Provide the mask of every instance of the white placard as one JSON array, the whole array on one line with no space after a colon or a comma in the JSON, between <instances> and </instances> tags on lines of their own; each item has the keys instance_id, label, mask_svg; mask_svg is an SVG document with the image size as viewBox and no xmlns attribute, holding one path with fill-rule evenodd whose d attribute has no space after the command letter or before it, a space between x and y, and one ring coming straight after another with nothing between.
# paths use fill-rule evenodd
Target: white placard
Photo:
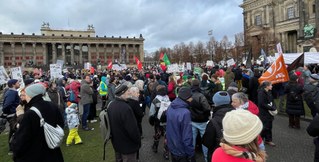
<instances>
[{"instance_id":1,"label":"white placard","mask_svg":"<svg viewBox=\"0 0 319 162\"><path fill-rule=\"evenodd\" d=\"M228 60L227 61L227 66L232 66L232 65L236 64L233 58Z\"/></svg>"},{"instance_id":2,"label":"white placard","mask_svg":"<svg viewBox=\"0 0 319 162\"><path fill-rule=\"evenodd\" d=\"M57 60L56 63L57 64L61 65L62 68L64 64L64 61L62 60Z\"/></svg>"},{"instance_id":3,"label":"white placard","mask_svg":"<svg viewBox=\"0 0 319 162\"><path fill-rule=\"evenodd\" d=\"M91 66L91 63L88 62L84 64L84 69L90 70Z\"/></svg>"},{"instance_id":4,"label":"white placard","mask_svg":"<svg viewBox=\"0 0 319 162\"><path fill-rule=\"evenodd\" d=\"M51 79L55 78L59 78L63 77L62 72L62 68L60 64L50 64L50 73Z\"/></svg>"},{"instance_id":5,"label":"white placard","mask_svg":"<svg viewBox=\"0 0 319 162\"><path fill-rule=\"evenodd\" d=\"M21 67L15 67L10 69L11 73L11 77L12 79L16 79L19 80L21 88L22 87L24 87L23 77Z\"/></svg>"},{"instance_id":6,"label":"white placard","mask_svg":"<svg viewBox=\"0 0 319 162\"><path fill-rule=\"evenodd\" d=\"M190 62L187 62L186 64L187 70L192 70L192 66Z\"/></svg>"},{"instance_id":7,"label":"white placard","mask_svg":"<svg viewBox=\"0 0 319 162\"><path fill-rule=\"evenodd\" d=\"M4 67L2 66L0 66L0 84L3 85L1 84L6 84L10 79Z\"/></svg>"},{"instance_id":8,"label":"white placard","mask_svg":"<svg viewBox=\"0 0 319 162\"><path fill-rule=\"evenodd\" d=\"M206 66L213 67L214 65L213 61L209 60L207 60L206 65Z\"/></svg>"},{"instance_id":9,"label":"white placard","mask_svg":"<svg viewBox=\"0 0 319 162\"><path fill-rule=\"evenodd\" d=\"M167 68L167 73L180 72L179 65L177 64L170 64L172 65L168 65Z\"/></svg>"},{"instance_id":10,"label":"white placard","mask_svg":"<svg viewBox=\"0 0 319 162\"><path fill-rule=\"evenodd\" d=\"M283 54L282 48L280 43L279 43L275 46L277 47L277 51L279 54Z\"/></svg>"}]
</instances>

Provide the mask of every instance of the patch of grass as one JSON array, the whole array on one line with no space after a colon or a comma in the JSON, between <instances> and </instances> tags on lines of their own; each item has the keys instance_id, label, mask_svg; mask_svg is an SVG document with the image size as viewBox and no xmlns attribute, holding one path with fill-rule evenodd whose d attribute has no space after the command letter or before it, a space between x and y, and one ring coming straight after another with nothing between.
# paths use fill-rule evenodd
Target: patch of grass
<instances>
[{"instance_id":1,"label":"patch of grass","mask_svg":"<svg viewBox=\"0 0 319 162\"><path fill-rule=\"evenodd\" d=\"M95 130L93 131L84 131L81 129L79 129L79 134L83 142L83 144L79 145L72 145L67 147L66 144L66 139L68 135L68 129L65 129L65 137L63 142L61 146L61 148L65 162L102 162L103 160L103 146L104 142L101 137L99 126L99 122L91 124L88 125L95 128ZM8 151L8 133L3 133L5 134L0 134L0 162L12 162L12 156L7 155ZM109 142L106 147L106 158L105 162L114 161L115 161L114 152L111 142Z\"/></svg>"}]
</instances>

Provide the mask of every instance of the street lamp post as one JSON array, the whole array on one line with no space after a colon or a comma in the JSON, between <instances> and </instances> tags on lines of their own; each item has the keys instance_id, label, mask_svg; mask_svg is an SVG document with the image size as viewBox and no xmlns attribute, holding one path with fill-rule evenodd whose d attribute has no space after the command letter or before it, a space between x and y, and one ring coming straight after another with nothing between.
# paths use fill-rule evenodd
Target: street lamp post
<instances>
[{"instance_id":1,"label":"street lamp post","mask_svg":"<svg viewBox=\"0 0 319 162\"><path fill-rule=\"evenodd\" d=\"M209 41L209 47L208 51L209 50L210 59L212 62L212 58L211 47L211 38L213 31L214 30L210 30L208 31Z\"/></svg>"}]
</instances>

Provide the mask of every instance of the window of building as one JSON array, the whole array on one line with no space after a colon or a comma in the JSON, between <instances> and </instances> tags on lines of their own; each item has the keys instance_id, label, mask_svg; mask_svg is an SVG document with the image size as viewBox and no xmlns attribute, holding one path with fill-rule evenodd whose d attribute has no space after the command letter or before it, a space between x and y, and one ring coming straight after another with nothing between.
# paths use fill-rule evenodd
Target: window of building
<instances>
[{"instance_id":1,"label":"window of building","mask_svg":"<svg viewBox=\"0 0 319 162\"><path fill-rule=\"evenodd\" d=\"M255 25L257 26L261 26L262 24L262 22L261 15L257 15L256 17L255 15Z\"/></svg>"},{"instance_id":2,"label":"window of building","mask_svg":"<svg viewBox=\"0 0 319 162\"><path fill-rule=\"evenodd\" d=\"M295 12L294 7L290 7L287 9L288 19L291 19L295 17Z\"/></svg>"},{"instance_id":3,"label":"window of building","mask_svg":"<svg viewBox=\"0 0 319 162\"><path fill-rule=\"evenodd\" d=\"M317 5L313 4L313 13L317 12L316 11L316 6Z\"/></svg>"}]
</instances>

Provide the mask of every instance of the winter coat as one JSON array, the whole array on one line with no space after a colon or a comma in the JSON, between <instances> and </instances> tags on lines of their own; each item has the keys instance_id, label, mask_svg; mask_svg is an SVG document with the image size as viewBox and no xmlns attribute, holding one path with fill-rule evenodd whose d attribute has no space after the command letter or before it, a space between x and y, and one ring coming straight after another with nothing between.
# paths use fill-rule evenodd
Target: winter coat
<instances>
[{"instance_id":1,"label":"winter coat","mask_svg":"<svg viewBox=\"0 0 319 162\"><path fill-rule=\"evenodd\" d=\"M14 161L17 162L59 162L63 162L63 156L60 148L52 149L49 148L45 140L44 132L43 127L40 127L40 119L36 113L31 110L26 111L12 142L13 151L14 155ZM46 122L51 125L54 126L58 125L63 128L64 124L63 118L57 106L51 102L44 101L41 94L37 96L33 97L30 101L26 106L29 107L33 106L37 108Z\"/></svg>"},{"instance_id":2,"label":"winter coat","mask_svg":"<svg viewBox=\"0 0 319 162\"><path fill-rule=\"evenodd\" d=\"M245 74L242 74L242 86L248 89L251 88L249 86L249 82L250 78L249 75Z\"/></svg>"},{"instance_id":3,"label":"winter coat","mask_svg":"<svg viewBox=\"0 0 319 162\"><path fill-rule=\"evenodd\" d=\"M65 105L64 101L62 97L56 88L54 91L53 89L49 88L47 91L48 95L51 100L51 102L52 102L57 105L62 114L63 114L64 111L66 106Z\"/></svg>"},{"instance_id":4,"label":"winter coat","mask_svg":"<svg viewBox=\"0 0 319 162\"><path fill-rule=\"evenodd\" d=\"M80 93L81 97L81 102L83 105L88 104L94 103L93 102L93 94L94 94L93 90L88 83L84 80L82 80L81 83L81 89Z\"/></svg>"},{"instance_id":5,"label":"winter coat","mask_svg":"<svg viewBox=\"0 0 319 162\"><path fill-rule=\"evenodd\" d=\"M101 81L99 85L99 92L100 96L106 96L108 91L107 82L107 78L104 76L102 76L101 79Z\"/></svg>"},{"instance_id":6,"label":"winter coat","mask_svg":"<svg viewBox=\"0 0 319 162\"><path fill-rule=\"evenodd\" d=\"M189 105L186 102L179 98L176 98L171 104L168 109L166 113L167 117L166 133L167 143L168 148L173 155L183 157L193 157L195 154L195 148L193 145L192 129L191 120L191 114L189 110L188 109Z\"/></svg>"},{"instance_id":7,"label":"winter coat","mask_svg":"<svg viewBox=\"0 0 319 162\"><path fill-rule=\"evenodd\" d=\"M168 95L171 101L175 99L176 97L175 93L176 83L174 82L169 82L168 85Z\"/></svg>"},{"instance_id":8,"label":"winter coat","mask_svg":"<svg viewBox=\"0 0 319 162\"><path fill-rule=\"evenodd\" d=\"M57 87L58 91L62 97L64 102L67 102L68 96L67 98L67 93L65 87L65 85L63 83L63 78L60 78L57 82Z\"/></svg>"},{"instance_id":9,"label":"winter coat","mask_svg":"<svg viewBox=\"0 0 319 162\"><path fill-rule=\"evenodd\" d=\"M253 160L242 158L244 157L238 157L232 156L228 154L220 147L217 149L216 149L212 156L212 157L211 161L214 162L253 162ZM234 147L238 150L242 151L246 151L248 150L238 147Z\"/></svg>"},{"instance_id":10,"label":"winter coat","mask_svg":"<svg viewBox=\"0 0 319 162\"><path fill-rule=\"evenodd\" d=\"M12 88L10 88L5 92L4 96L3 105L3 113L8 114L14 114L16 113L16 109L19 104L20 100L20 98L18 94L18 91Z\"/></svg>"},{"instance_id":11,"label":"winter coat","mask_svg":"<svg viewBox=\"0 0 319 162\"><path fill-rule=\"evenodd\" d=\"M65 109L66 117L69 130L70 129L77 128L75 127L79 126L80 122L79 124L79 117L78 110L77 110L73 108L68 107Z\"/></svg>"},{"instance_id":12,"label":"winter coat","mask_svg":"<svg viewBox=\"0 0 319 162\"><path fill-rule=\"evenodd\" d=\"M204 133L202 141L203 145L207 147L208 149L207 160L210 161L212 154L215 150L215 149L219 147L220 139L222 137L222 133L221 129L223 128L222 125L222 121L226 113L235 109L230 105L221 105L216 107L215 107L213 111L213 116L211 120L208 123L206 127L205 133Z\"/></svg>"},{"instance_id":13,"label":"winter coat","mask_svg":"<svg viewBox=\"0 0 319 162\"><path fill-rule=\"evenodd\" d=\"M76 97L75 101L77 104L80 100L80 98L78 97L80 93L79 89L81 86L80 82L78 81L72 81L70 84L65 87L65 88L67 91L72 90L74 93Z\"/></svg>"},{"instance_id":14,"label":"winter coat","mask_svg":"<svg viewBox=\"0 0 319 162\"><path fill-rule=\"evenodd\" d=\"M315 151L315 160L313 161L319 161L319 116L317 115L310 123L308 127L307 126L307 131L310 136L315 137L317 138L315 140L314 138L314 143L316 148Z\"/></svg>"},{"instance_id":15,"label":"winter coat","mask_svg":"<svg viewBox=\"0 0 319 162\"><path fill-rule=\"evenodd\" d=\"M275 118L269 112L269 110L275 110L275 104L272 97L271 92L272 91L268 91L268 92L263 89L259 89L258 92L258 100L259 116L261 120L263 123L270 120L272 121ZM273 106L270 106L271 102Z\"/></svg>"},{"instance_id":16,"label":"winter coat","mask_svg":"<svg viewBox=\"0 0 319 162\"><path fill-rule=\"evenodd\" d=\"M259 80L258 82L259 77L255 76L253 78L252 76L249 80L249 87L248 91L249 99L250 100L256 104L258 104L258 94Z\"/></svg>"},{"instance_id":17,"label":"winter coat","mask_svg":"<svg viewBox=\"0 0 319 162\"><path fill-rule=\"evenodd\" d=\"M116 85L113 83L109 83L108 86L108 100L111 101L115 99L115 89Z\"/></svg>"},{"instance_id":18,"label":"winter coat","mask_svg":"<svg viewBox=\"0 0 319 162\"><path fill-rule=\"evenodd\" d=\"M227 89L229 87L230 83L234 82L234 77L235 79L234 73L229 69L228 68L224 76L225 82L225 89Z\"/></svg>"},{"instance_id":19,"label":"winter coat","mask_svg":"<svg viewBox=\"0 0 319 162\"><path fill-rule=\"evenodd\" d=\"M139 101L132 99L128 99L128 101L127 102L132 109L136 118L137 122L140 123L142 122L142 119L144 115L144 113L140 105Z\"/></svg>"},{"instance_id":20,"label":"winter coat","mask_svg":"<svg viewBox=\"0 0 319 162\"><path fill-rule=\"evenodd\" d=\"M193 91L192 96L193 99L190 105L191 118L192 122L200 122L198 123L206 122L209 120L210 112L211 108L206 98L200 91L199 87L193 87Z\"/></svg>"},{"instance_id":21,"label":"winter coat","mask_svg":"<svg viewBox=\"0 0 319 162\"><path fill-rule=\"evenodd\" d=\"M137 121L135 117L134 113L130 106L124 100L117 98L112 102L111 102L108 109L107 108L109 118L112 138L112 142L114 150L119 153L124 154L130 154L134 153L138 151L141 145L141 136L138 128Z\"/></svg>"},{"instance_id":22,"label":"winter coat","mask_svg":"<svg viewBox=\"0 0 319 162\"><path fill-rule=\"evenodd\" d=\"M289 115L299 115L297 116L305 115L305 112L303 103L303 99L302 95L303 91L304 91L302 86L296 82L289 82L287 86L285 88L285 93L287 94L286 105L286 113Z\"/></svg>"},{"instance_id":23,"label":"winter coat","mask_svg":"<svg viewBox=\"0 0 319 162\"><path fill-rule=\"evenodd\" d=\"M259 113L259 109L256 104L249 100L248 103L248 109L246 109L255 115L257 115L258 117Z\"/></svg>"}]
</instances>

